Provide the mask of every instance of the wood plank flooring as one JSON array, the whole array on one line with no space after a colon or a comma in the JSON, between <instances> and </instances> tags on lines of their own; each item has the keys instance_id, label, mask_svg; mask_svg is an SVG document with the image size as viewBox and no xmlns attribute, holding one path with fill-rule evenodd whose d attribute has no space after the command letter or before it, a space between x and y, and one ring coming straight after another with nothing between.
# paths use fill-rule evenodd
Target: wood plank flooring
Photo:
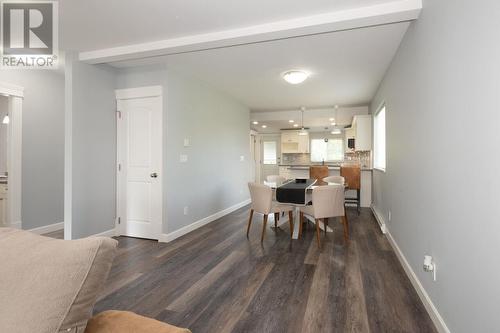
<instances>
[{"instance_id":1,"label":"wood plank flooring","mask_svg":"<svg viewBox=\"0 0 500 333\"><path fill-rule=\"evenodd\" d=\"M285 223L276 231L268 229L264 243L260 243L261 215L255 214L248 240L245 235L249 208L243 208L185 236L169 244L163 244L147 240L119 237L119 250L108 279L94 311L96 313L109 309L129 310L176 325L190 328L194 333L215 332L436 332L430 319L385 237L380 232L370 210L363 209L360 216L353 210L348 212L351 239L348 245L344 244L342 226L338 221L328 223L334 227L334 233L322 234L322 249L318 250L313 227L305 228L302 240L290 240L288 227Z\"/></svg>"}]
</instances>

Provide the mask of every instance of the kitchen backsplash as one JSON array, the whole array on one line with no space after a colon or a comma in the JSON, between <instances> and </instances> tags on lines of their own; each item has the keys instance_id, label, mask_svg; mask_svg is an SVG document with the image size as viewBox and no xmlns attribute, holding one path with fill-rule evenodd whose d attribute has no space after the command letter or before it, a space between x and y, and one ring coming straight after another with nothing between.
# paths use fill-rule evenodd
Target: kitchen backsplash
<instances>
[{"instance_id":1,"label":"kitchen backsplash","mask_svg":"<svg viewBox=\"0 0 500 333\"><path fill-rule=\"evenodd\" d=\"M286 153L282 155L281 165L299 165L322 164L320 163L311 163L310 158L310 154ZM371 168L371 151L364 151L362 152L346 152L344 156L344 162L355 162L360 164L364 168ZM330 163L326 162L326 164L333 164L335 163Z\"/></svg>"}]
</instances>

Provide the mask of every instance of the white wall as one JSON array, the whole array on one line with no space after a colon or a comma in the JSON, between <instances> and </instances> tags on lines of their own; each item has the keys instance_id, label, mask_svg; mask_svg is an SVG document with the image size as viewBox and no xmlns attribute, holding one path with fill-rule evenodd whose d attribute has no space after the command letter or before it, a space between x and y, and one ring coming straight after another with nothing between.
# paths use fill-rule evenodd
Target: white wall
<instances>
[{"instance_id":1,"label":"white wall","mask_svg":"<svg viewBox=\"0 0 500 333\"><path fill-rule=\"evenodd\" d=\"M24 87L23 113L22 122L23 131L22 144L22 229L30 229L56 223L63 222L64 170L64 84L65 80L63 72L58 70L14 70L0 70L0 81Z\"/></svg>"},{"instance_id":2,"label":"white wall","mask_svg":"<svg viewBox=\"0 0 500 333\"><path fill-rule=\"evenodd\" d=\"M67 225L71 224L71 229L66 230L65 237L75 239L104 232L114 228L116 209L116 107L114 90L116 77L114 69L106 65L89 65L74 60L74 55L69 55L66 63L67 95L68 103L66 111L68 119L66 126L66 144L69 145L66 150L66 176L65 221Z\"/></svg>"},{"instance_id":3,"label":"white wall","mask_svg":"<svg viewBox=\"0 0 500 333\"><path fill-rule=\"evenodd\" d=\"M159 84L164 86L165 124L164 123L165 151L164 216L163 233L170 233L201 219L239 203L249 198L247 184L250 178L249 110L230 97L197 80L168 70L163 66L120 70L117 81L117 88L128 88ZM179 157L182 153L188 155L188 163L179 163ZM188 138L192 145L187 148L183 147L183 138ZM183 210L185 206L189 206L189 215L185 216ZM242 155L246 158L244 162L239 162Z\"/></svg>"},{"instance_id":4,"label":"white wall","mask_svg":"<svg viewBox=\"0 0 500 333\"><path fill-rule=\"evenodd\" d=\"M374 204L382 212L391 233L452 332L498 332L500 325L498 313L500 299L500 270L498 255L500 248L499 162L500 128L499 96L500 45L497 41L500 28L500 2L491 0L478 2L461 0L424 1L424 8L418 21L412 23L392 64L372 104L372 113L385 100L387 108L387 173L374 171ZM437 265L437 282L433 282L430 274L422 272L424 254L434 255ZM388 221L388 211L392 210L392 221Z\"/></svg>"}]
</instances>

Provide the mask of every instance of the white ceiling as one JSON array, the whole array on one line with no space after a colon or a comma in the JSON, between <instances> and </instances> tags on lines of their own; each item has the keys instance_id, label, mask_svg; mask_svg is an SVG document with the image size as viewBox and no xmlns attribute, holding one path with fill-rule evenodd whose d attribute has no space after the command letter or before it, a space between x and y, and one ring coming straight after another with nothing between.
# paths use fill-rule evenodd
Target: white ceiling
<instances>
[{"instance_id":1,"label":"white ceiling","mask_svg":"<svg viewBox=\"0 0 500 333\"><path fill-rule=\"evenodd\" d=\"M252 110L269 110L298 109L301 105L310 108L338 105L366 105L371 101L408 27L408 22L371 27L246 45L145 59L114 63L118 67L127 67L157 63L166 63L169 68L202 80L229 94L246 105ZM282 80L281 73L290 69L304 69L312 72L312 76L301 85L291 85Z\"/></svg>"},{"instance_id":2,"label":"white ceiling","mask_svg":"<svg viewBox=\"0 0 500 333\"><path fill-rule=\"evenodd\" d=\"M393 2L399 2L404 0L318 0L313 1L293 0L261 0L245 1L223 0L200 0L196 1L180 0L150 0L146 1L134 0L62 0L60 2L61 47L66 50L86 51L166 39L243 27L260 24L335 11L345 10Z\"/></svg>"}]
</instances>

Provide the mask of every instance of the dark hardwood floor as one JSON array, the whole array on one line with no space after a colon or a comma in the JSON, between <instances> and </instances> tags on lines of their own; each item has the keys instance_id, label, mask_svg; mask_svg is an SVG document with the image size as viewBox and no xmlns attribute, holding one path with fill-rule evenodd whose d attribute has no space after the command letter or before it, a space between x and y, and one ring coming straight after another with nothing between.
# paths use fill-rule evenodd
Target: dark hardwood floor
<instances>
[{"instance_id":1,"label":"dark hardwood floor","mask_svg":"<svg viewBox=\"0 0 500 333\"><path fill-rule=\"evenodd\" d=\"M342 227L339 222L328 224L334 227L334 232L322 237L322 249L318 250L313 227L306 228L301 240L290 240L288 226L284 225L276 231L268 229L264 243L260 244L261 216L255 214L249 239L245 237L248 207L237 211L168 244L133 238L119 237L119 251L101 296L94 309L95 313L110 309L129 310L176 325L190 328L194 333L211 332L435 332L434 326L386 239L380 232L370 210L363 209L360 216L353 210L348 212L351 239L349 245L344 244Z\"/></svg>"}]
</instances>

